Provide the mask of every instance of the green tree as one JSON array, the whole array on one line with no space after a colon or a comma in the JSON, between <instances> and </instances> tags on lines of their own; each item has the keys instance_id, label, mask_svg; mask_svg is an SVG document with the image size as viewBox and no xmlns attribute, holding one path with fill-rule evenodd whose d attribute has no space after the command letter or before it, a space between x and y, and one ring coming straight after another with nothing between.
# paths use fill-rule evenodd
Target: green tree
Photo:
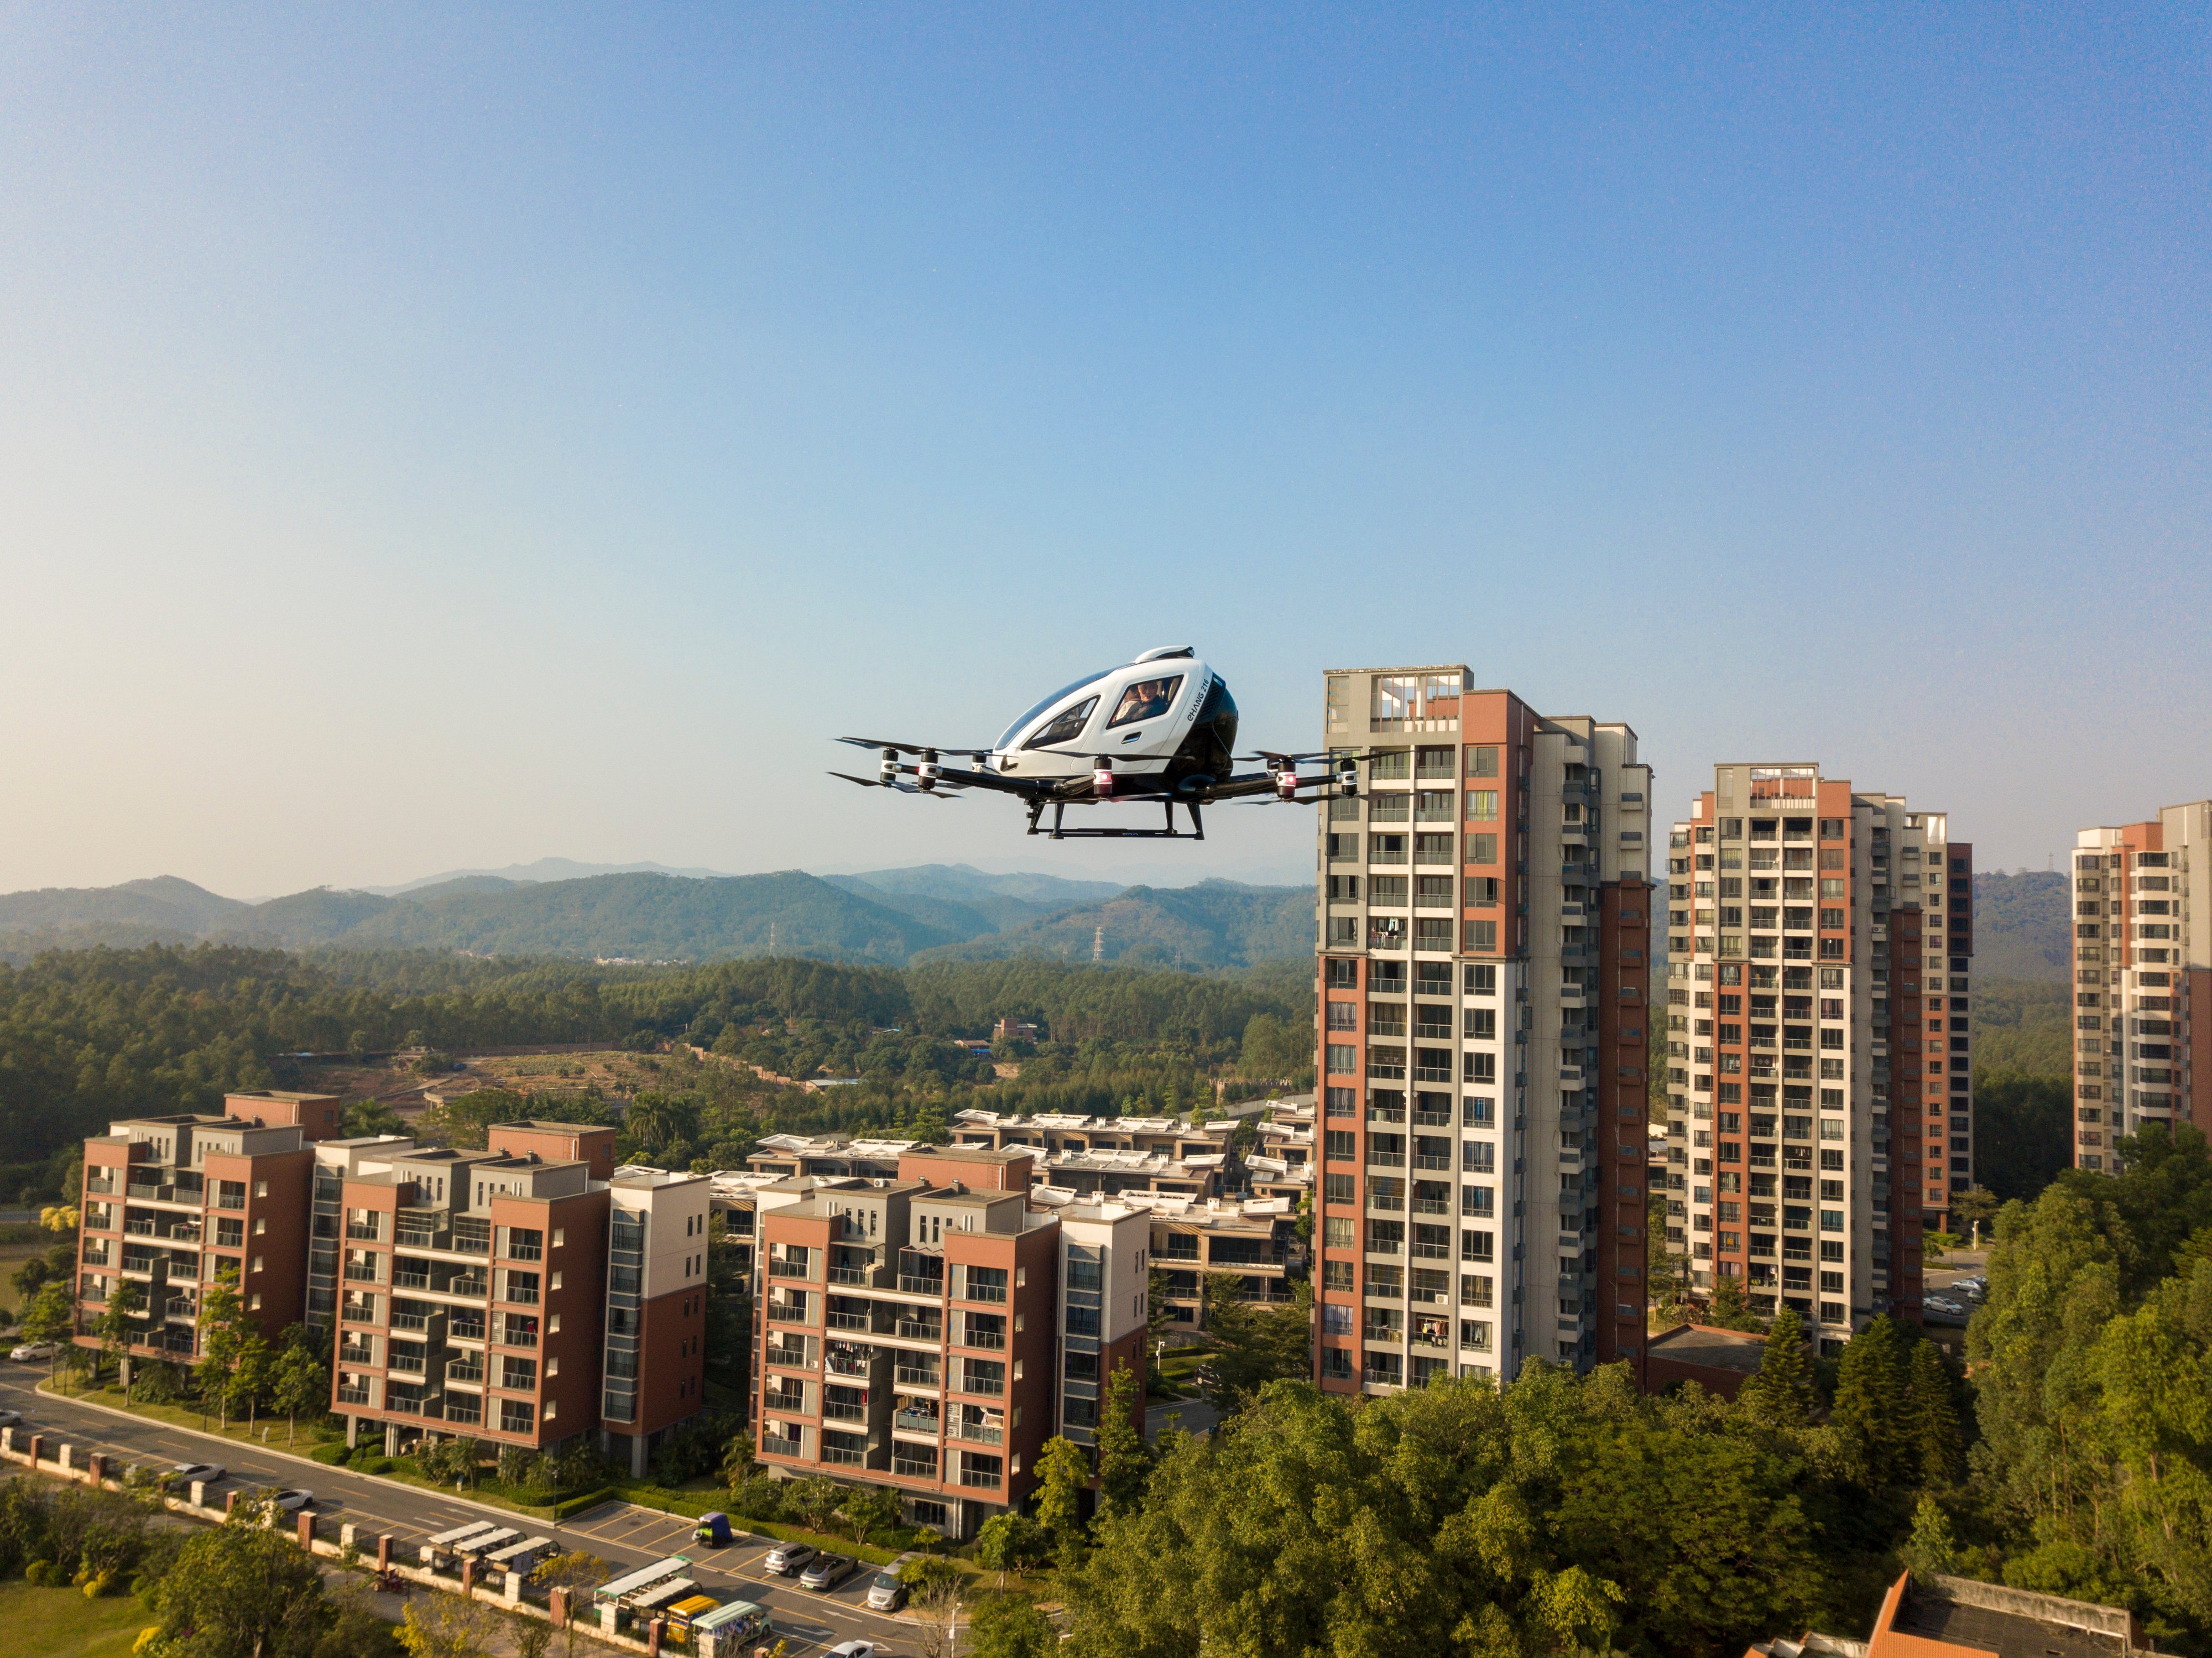
<instances>
[{"instance_id":1,"label":"green tree","mask_svg":"<svg viewBox=\"0 0 2212 1658\"><path fill-rule=\"evenodd\" d=\"M1040 1483L1036 1499L1037 1520L1065 1557L1080 1546L1081 1534L1081 1497L1091 1478L1091 1461L1083 1449L1064 1437L1054 1436L1039 1452L1036 1464Z\"/></svg>"},{"instance_id":2,"label":"green tree","mask_svg":"<svg viewBox=\"0 0 2212 1658\"><path fill-rule=\"evenodd\" d=\"M68 1284L51 1282L41 1288L23 1311L21 1330L27 1342L41 1345L52 1344L57 1346L57 1357L50 1359L50 1382L58 1372L58 1346L70 1339L75 1331L75 1309Z\"/></svg>"},{"instance_id":3,"label":"green tree","mask_svg":"<svg viewBox=\"0 0 2212 1658\"><path fill-rule=\"evenodd\" d=\"M1013 1510L994 1515L979 1528L976 1541L976 1559L984 1569L999 1573L1000 1590L1005 1590L1006 1575L1042 1560L1048 1552L1048 1540L1043 1527L1036 1520Z\"/></svg>"},{"instance_id":4,"label":"green tree","mask_svg":"<svg viewBox=\"0 0 2212 1658\"><path fill-rule=\"evenodd\" d=\"M1000 1595L978 1602L971 1614L966 1649L969 1658L1053 1658L1060 1645L1058 1632L1049 1619L1024 1597Z\"/></svg>"},{"instance_id":5,"label":"green tree","mask_svg":"<svg viewBox=\"0 0 2212 1658\"><path fill-rule=\"evenodd\" d=\"M793 1511L801 1517L808 1529L818 1533L826 1532L846 1497L845 1488L825 1477L815 1476L799 1482L787 1493L787 1501Z\"/></svg>"},{"instance_id":6,"label":"green tree","mask_svg":"<svg viewBox=\"0 0 2212 1658\"><path fill-rule=\"evenodd\" d=\"M1914 1512L1911 1533L1899 1556L1908 1568L1917 1574L1953 1575L1957 1568L1957 1548L1949 1519L1942 1504L1934 1497L1923 1493Z\"/></svg>"},{"instance_id":7,"label":"green tree","mask_svg":"<svg viewBox=\"0 0 2212 1658\"><path fill-rule=\"evenodd\" d=\"M410 1596L404 1610L398 1639L410 1658L489 1658L502 1631L503 1616L486 1602L448 1594L433 1593Z\"/></svg>"},{"instance_id":8,"label":"green tree","mask_svg":"<svg viewBox=\"0 0 2212 1658\"><path fill-rule=\"evenodd\" d=\"M1715 1277L1705 1322L1715 1327L1735 1330L1755 1331L1759 1327L1759 1321L1751 1312L1741 1280L1735 1276L1723 1275Z\"/></svg>"},{"instance_id":9,"label":"green tree","mask_svg":"<svg viewBox=\"0 0 2212 1658\"><path fill-rule=\"evenodd\" d=\"M211 1400L218 1408L220 1425L227 1426L231 1398L231 1376L243 1333L244 1304L237 1288L237 1268L226 1264L215 1281L203 1288L197 1320L202 1357L193 1372L204 1407Z\"/></svg>"},{"instance_id":10,"label":"green tree","mask_svg":"<svg viewBox=\"0 0 2212 1658\"><path fill-rule=\"evenodd\" d=\"M544 1658L553 1641L555 1631L545 1619L527 1615L518 1611L508 1614L507 1626L508 1640L514 1658Z\"/></svg>"},{"instance_id":11,"label":"green tree","mask_svg":"<svg viewBox=\"0 0 2212 1658\"><path fill-rule=\"evenodd\" d=\"M1302 1382L1273 1382L1215 1436L1176 1439L1163 1454L1141 1507L1102 1514L1089 1557L1060 1580L1071 1614L1070 1658L1231 1652L1553 1654L1587 1649L1648 1655L1740 1650L1767 1629L1816 1625L1843 1611L1887 1568L1887 1547L1858 1552L1815 1525L1811 1509L1832 1509L1832 1494L1782 1436L1742 1432L1742 1416L1711 1399L1643 1397L1621 1366L1583 1378L1536 1362L1506 1388L1454 1377L1381 1400L1341 1400Z\"/></svg>"},{"instance_id":12,"label":"green tree","mask_svg":"<svg viewBox=\"0 0 2212 1658\"><path fill-rule=\"evenodd\" d=\"M270 1382L272 1408L284 1412L288 1419L288 1443L296 1441L296 1421L301 1413L319 1414L328 1408L331 1396L331 1372L311 1349L299 1342L288 1342L274 1363Z\"/></svg>"},{"instance_id":13,"label":"green tree","mask_svg":"<svg viewBox=\"0 0 2212 1658\"><path fill-rule=\"evenodd\" d=\"M1905 1433L1909 1357L1899 1324L1887 1317L1875 1318L1846 1343L1839 1362L1831 1418L1847 1458L1863 1483L1877 1484L1895 1469Z\"/></svg>"},{"instance_id":14,"label":"green tree","mask_svg":"<svg viewBox=\"0 0 2212 1658\"><path fill-rule=\"evenodd\" d=\"M228 1404L230 1409L247 1415L249 1430L257 1419L260 1399L273 1375L275 1352L259 1329L249 1323L239 1330L228 1388Z\"/></svg>"},{"instance_id":15,"label":"green tree","mask_svg":"<svg viewBox=\"0 0 2212 1658\"><path fill-rule=\"evenodd\" d=\"M906 1564L901 1574L909 1587L909 1606L915 1621L921 1658L951 1658L963 1597L964 1576L951 1562L939 1556L926 1556Z\"/></svg>"},{"instance_id":16,"label":"green tree","mask_svg":"<svg viewBox=\"0 0 2212 1658\"><path fill-rule=\"evenodd\" d=\"M1905 1388L1905 1424L1909 1455L1917 1456L1920 1480L1930 1485L1948 1485L1958 1479L1962 1463L1963 1444L1953 1377L1942 1355L1933 1341L1923 1338L1912 1344L1908 1362Z\"/></svg>"},{"instance_id":17,"label":"green tree","mask_svg":"<svg viewBox=\"0 0 2212 1658\"><path fill-rule=\"evenodd\" d=\"M900 1495L893 1489L869 1485L847 1491L842 1504L842 1513L856 1544L866 1544L871 1536L897 1526L902 1516Z\"/></svg>"},{"instance_id":18,"label":"green tree","mask_svg":"<svg viewBox=\"0 0 2212 1658\"><path fill-rule=\"evenodd\" d=\"M115 1363L118 1376L125 1383L126 1403L130 1400L132 1381L129 1363L129 1350L139 1331L135 1319L144 1305L144 1297L136 1280L118 1277L111 1290L106 1304L94 1325L102 1356Z\"/></svg>"},{"instance_id":19,"label":"green tree","mask_svg":"<svg viewBox=\"0 0 2212 1658\"><path fill-rule=\"evenodd\" d=\"M1768 1332L1759 1372L1745 1381L1737 1395L1739 1404L1759 1418L1778 1426L1796 1427L1807 1422L1816 1399L1814 1363L1802 1320L1795 1310L1785 1306L1778 1311Z\"/></svg>"},{"instance_id":20,"label":"green tree","mask_svg":"<svg viewBox=\"0 0 2212 1658\"><path fill-rule=\"evenodd\" d=\"M1121 1363L1109 1375L1101 1399L1096 1434L1101 1503L1105 1506L1131 1506L1141 1501L1144 1483L1152 1465L1151 1452L1141 1427L1145 1406L1143 1390L1135 1370Z\"/></svg>"},{"instance_id":21,"label":"green tree","mask_svg":"<svg viewBox=\"0 0 2212 1658\"><path fill-rule=\"evenodd\" d=\"M319 1565L282 1531L264 1528L263 1504L243 1500L223 1524L191 1536L179 1549L173 1567L156 1579L151 1594L159 1621L148 1649L162 1658L307 1658L317 1644L325 1626L325 1597Z\"/></svg>"},{"instance_id":22,"label":"green tree","mask_svg":"<svg viewBox=\"0 0 2212 1658\"><path fill-rule=\"evenodd\" d=\"M1259 1307L1243 1300L1242 1280L1233 1272L1208 1273L1204 1284L1205 1333L1214 1348L1200 1386L1210 1401L1226 1416L1242 1409L1268 1382L1301 1378L1310 1374L1313 1340L1310 1285L1295 1284L1289 1306Z\"/></svg>"},{"instance_id":23,"label":"green tree","mask_svg":"<svg viewBox=\"0 0 2212 1658\"><path fill-rule=\"evenodd\" d=\"M343 1109L341 1127L346 1138L366 1138L407 1134L409 1126L398 1111L382 1101L370 1098L353 1101Z\"/></svg>"}]
</instances>

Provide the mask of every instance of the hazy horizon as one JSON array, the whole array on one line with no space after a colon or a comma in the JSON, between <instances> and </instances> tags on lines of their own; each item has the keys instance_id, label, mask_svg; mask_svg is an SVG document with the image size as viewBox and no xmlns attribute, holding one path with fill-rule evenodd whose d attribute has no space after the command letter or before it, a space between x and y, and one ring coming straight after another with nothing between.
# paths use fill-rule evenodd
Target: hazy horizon
<instances>
[{"instance_id":1,"label":"hazy horizon","mask_svg":"<svg viewBox=\"0 0 2212 1658\"><path fill-rule=\"evenodd\" d=\"M1030 842L1012 802L899 799L835 780L840 734L975 744L1052 686L1152 646L1193 644L1235 688L1248 746L1312 746L1325 666L1461 661L1545 711L1625 720L1639 732L1662 823L1680 815L1721 759L1790 757L1945 812L1987 868L2043 867L2076 829L2212 794L2212 23L2198 12L1719 15L1253 12L370 11L24 5L0 15L0 765L11 805L0 890L108 885L167 872L224 894L381 884L539 855L748 871L961 861L1160 884L1313 864L1310 814L1241 805L1209 812L1204 846Z\"/></svg>"}]
</instances>

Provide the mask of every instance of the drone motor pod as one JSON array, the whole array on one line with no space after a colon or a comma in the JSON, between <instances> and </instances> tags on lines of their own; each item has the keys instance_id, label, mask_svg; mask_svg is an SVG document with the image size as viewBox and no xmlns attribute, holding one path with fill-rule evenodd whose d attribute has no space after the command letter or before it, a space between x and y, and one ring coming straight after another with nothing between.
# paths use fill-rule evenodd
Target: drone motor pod
<instances>
[{"instance_id":1,"label":"drone motor pod","mask_svg":"<svg viewBox=\"0 0 2212 1658\"><path fill-rule=\"evenodd\" d=\"M890 786L895 784L897 772L897 750L886 748L882 750L879 771L879 781L883 786Z\"/></svg>"},{"instance_id":2,"label":"drone motor pod","mask_svg":"<svg viewBox=\"0 0 2212 1658\"><path fill-rule=\"evenodd\" d=\"M1115 780L1112 759L1107 756L1098 756L1094 760L1093 786L1095 796L1101 800L1109 799L1113 796Z\"/></svg>"},{"instance_id":3,"label":"drone motor pod","mask_svg":"<svg viewBox=\"0 0 2212 1658\"><path fill-rule=\"evenodd\" d=\"M1337 780L1341 793L1347 798L1357 798L1359 787L1356 760L1347 756L1339 760L1337 763Z\"/></svg>"},{"instance_id":4,"label":"drone motor pod","mask_svg":"<svg viewBox=\"0 0 2212 1658\"><path fill-rule=\"evenodd\" d=\"M933 792L939 776L939 753L933 747L923 750L921 760L915 771L921 790L926 793Z\"/></svg>"},{"instance_id":5,"label":"drone motor pod","mask_svg":"<svg viewBox=\"0 0 2212 1658\"><path fill-rule=\"evenodd\" d=\"M1274 768L1277 798L1284 803L1295 803L1297 790L1301 785L1295 762L1291 762Z\"/></svg>"}]
</instances>

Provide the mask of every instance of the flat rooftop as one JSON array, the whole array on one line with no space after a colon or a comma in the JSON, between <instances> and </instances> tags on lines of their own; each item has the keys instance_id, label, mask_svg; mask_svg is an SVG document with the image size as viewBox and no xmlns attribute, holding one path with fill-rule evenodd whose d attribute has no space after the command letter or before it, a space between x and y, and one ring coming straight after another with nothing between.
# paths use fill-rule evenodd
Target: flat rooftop
<instances>
[{"instance_id":1,"label":"flat rooftop","mask_svg":"<svg viewBox=\"0 0 2212 1658\"><path fill-rule=\"evenodd\" d=\"M1680 1327L1650 1341L1647 1351L1650 1355L1709 1368L1749 1374L1760 1370L1765 1338L1754 1334L1722 1330L1693 1325Z\"/></svg>"}]
</instances>

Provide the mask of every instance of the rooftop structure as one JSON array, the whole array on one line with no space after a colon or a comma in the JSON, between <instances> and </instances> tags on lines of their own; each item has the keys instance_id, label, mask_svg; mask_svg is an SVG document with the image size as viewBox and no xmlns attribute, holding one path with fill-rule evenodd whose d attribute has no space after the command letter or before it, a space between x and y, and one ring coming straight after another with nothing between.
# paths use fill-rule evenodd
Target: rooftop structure
<instances>
[{"instance_id":1,"label":"rooftop structure","mask_svg":"<svg viewBox=\"0 0 2212 1658\"><path fill-rule=\"evenodd\" d=\"M1983 1658L2124 1658L2143 1650L2140 1627L2129 1612L1958 1577L1907 1574L1891 1586L1867 1641L1810 1632L1797 1639L1777 1638L1753 1644L1744 1658L1943 1658L1944 1654Z\"/></svg>"}]
</instances>

